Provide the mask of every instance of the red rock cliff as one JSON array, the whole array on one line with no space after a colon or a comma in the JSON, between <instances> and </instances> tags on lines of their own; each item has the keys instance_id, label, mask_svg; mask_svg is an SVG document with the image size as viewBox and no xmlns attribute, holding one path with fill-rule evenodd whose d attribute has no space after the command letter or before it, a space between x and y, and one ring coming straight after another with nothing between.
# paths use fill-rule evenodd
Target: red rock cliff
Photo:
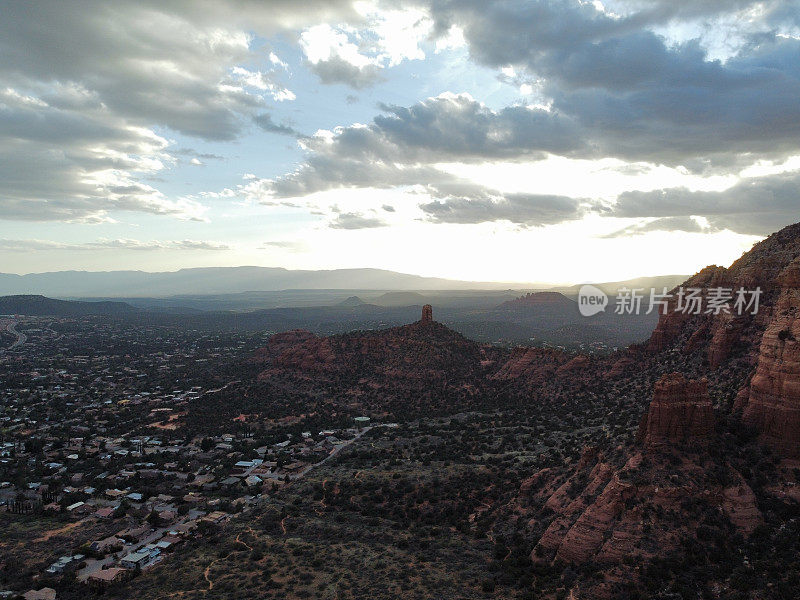
<instances>
[{"instance_id":1,"label":"red rock cliff","mask_svg":"<svg viewBox=\"0 0 800 600\"><path fill-rule=\"evenodd\" d=\"M736 404L743 407L743 421L759 431L763 440L784 457L800 457L800 259L796 259L780 274L779 281L782 287L771 321L763 335L760 347L757 370L751 381L749 389L745 389Z\"/></svg>"},{"instance_id":2,"label":"red rock cliff","mask_svg":"<svg viewBox=\"0 0 800 600\"><path fill-rule=\"evenodd\" d=\"M714 431L714 414L708 391L706 380L688 380L678 372L664 376L655 384L653 398L648 411L640 426L637 438L646 446L665 444L675 444L708 439Z\"/></svg>"}]
</instances>

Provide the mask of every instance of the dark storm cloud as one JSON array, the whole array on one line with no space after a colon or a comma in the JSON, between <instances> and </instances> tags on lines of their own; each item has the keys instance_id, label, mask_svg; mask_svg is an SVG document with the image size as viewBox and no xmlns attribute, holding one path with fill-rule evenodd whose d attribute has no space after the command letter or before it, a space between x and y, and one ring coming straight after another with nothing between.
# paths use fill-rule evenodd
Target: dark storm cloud
<instances>
[{"instance_id":1,"label":"dark storm cloud","mask_svg":"<svg viewBox=\"0 0 800 600\"><path fill-rule=\"evenodd\" d=\"M731 155L753 152L783 154L796 150L800 124L800 41L768 32L754 33L737 55L723 63L710 60L696 41L669 47L664 39L641 26L653 18L653 12L635 13L624 18L611 18L588 3L548 2L441 2L433 2L432 13L442 31L454 24L462 27L473 60L496 69L511 64L543 80L543 91L552 98L554 109L580 126L581 135L599 154L675 164L712 159L723 164L731 161ZM696 14L731 13L735 5L716 3L700 4ZM689 6L675 6L669 11L665 2L661 8L674 17L685 13Z\"/></svg>"}]
</instances>

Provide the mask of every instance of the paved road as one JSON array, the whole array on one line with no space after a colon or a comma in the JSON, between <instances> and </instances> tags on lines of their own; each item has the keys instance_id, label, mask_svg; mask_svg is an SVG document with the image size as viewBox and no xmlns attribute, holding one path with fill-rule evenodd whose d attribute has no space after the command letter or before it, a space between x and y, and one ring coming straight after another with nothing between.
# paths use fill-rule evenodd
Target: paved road
<instances>
[{"instance_id":1,"label":"paved road","mask_svg":"<svg viewBox=\"0 0 800 600\"><path fill-rule=\"evenodd\" d=\"M12 350L19 346L23 345L27 340L27 336L24 334L16 330L17 322L12 322L7 325L7 331L17 337L17 340L7 349Z\"/></svg>"}]
</instances>

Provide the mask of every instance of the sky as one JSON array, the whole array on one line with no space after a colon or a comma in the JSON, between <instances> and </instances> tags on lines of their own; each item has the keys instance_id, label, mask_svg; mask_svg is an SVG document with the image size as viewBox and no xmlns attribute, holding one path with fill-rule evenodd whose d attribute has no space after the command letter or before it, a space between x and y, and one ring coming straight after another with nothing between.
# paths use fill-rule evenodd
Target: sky
<instances>
[{"instance_id":1,"label":"sky","mask_svg":"<svg viewBox=\"0 0 800 600\"><path fill-rule=\"evenodd\" d=\"M695 0L524 1L450 0L236 0L18 2L0 0L0 272L23 273L76 269L169 271L187 267L254 265L309 269L370 267L463 280L556 283L617 280L646 275L694 273L708 264L729 264L766 235L800 219L800 5L799 1Z\"/></svg>"}]
</instances>

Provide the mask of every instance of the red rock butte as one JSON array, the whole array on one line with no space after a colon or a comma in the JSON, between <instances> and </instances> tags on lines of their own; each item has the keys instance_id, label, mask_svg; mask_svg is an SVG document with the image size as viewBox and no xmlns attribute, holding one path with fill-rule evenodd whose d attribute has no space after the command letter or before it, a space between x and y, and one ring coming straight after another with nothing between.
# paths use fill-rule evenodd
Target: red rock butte
<instances>
[{"instance_id":1,"label":"red rock butte","mask_svg":"<svg viewBox=\"0 0 800 600\"><path fill-rule=\"evenodd\" d=\"M706 380L688 380L678 372L663 376L654 386L653 398L648 411L641 422L637 438L647 446L696 441L704 441L710 438L714 430L714 416L712 404L708 392L708 384Z\"/></svg>"},{"instance_id":2,"label":"red rock butte","mask_svg":"<svg viewBox=\"0 0 800 600\"><path fill-rule=\"evenodd\" d=\"M432 306L429 304L427 304L422 307L421 322L424 323L429 323L433 321L432 312Z\"/></svg>"}]
</instances>

